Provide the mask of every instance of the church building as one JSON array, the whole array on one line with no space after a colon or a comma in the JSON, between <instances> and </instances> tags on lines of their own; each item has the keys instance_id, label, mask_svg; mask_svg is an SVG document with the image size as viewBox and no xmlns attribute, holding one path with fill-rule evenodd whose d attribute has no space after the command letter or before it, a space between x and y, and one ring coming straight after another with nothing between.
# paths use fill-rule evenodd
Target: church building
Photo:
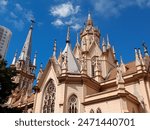
<instances>
[{"instance_id":1,"label":"church building","mask_svg":"<svg viewBox=\"0 0 150 130\"><path fill-rule=\"evenodd\" d=\"M36 65L36 54L32 63L30 61L31 48L31 44L32 26L31 26L25 43L19 58L17 62L15 55L13 62L11 66L16 67L18 71L18 75L14 78L14 82L18 82L19 86L13 93L8 102L12 107L19 107L25 110L23 112L44 113L138 113L143 112L145 113L150 112L150 59L147 48L143 43L144 55L142 55L141 50L135 48L135 61L130 62L125 64L121 58L119 63L115 56L115 49L111 45L108 35L106 40L103 38L101 41L101 33L99 29L95 27L92 19L90 14L89 14L84 28L81 30L79 39L77 35L77 40L73 51L71 47L70 36L70 28L68 27L66 38L66 45L64 49L57 58L56 53L57 44L54 40L53 53L46 66L45 69L40 68L37 78L37 83L34 89L36 93L32 93L32 85L35 77L34 72Z\"/></svg>"}]
</instances>

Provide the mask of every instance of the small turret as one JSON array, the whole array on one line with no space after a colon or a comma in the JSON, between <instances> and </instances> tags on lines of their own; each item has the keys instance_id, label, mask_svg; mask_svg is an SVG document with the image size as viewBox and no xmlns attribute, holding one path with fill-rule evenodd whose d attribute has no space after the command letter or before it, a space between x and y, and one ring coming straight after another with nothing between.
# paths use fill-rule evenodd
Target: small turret
<instances>
[{"instance_id":1,"label":"small turret","mask_svg":"<svg viewBox=\"0 0 150 130\"><path fill-rule=\"evenodd\" d=\"M102 46L102 50L104 54L107 50L106 51L107 47L106 49L106 43L104 37L103 39Z\"/></svg>"},{"instance_id":2,"label":"small turret","mask_svg":"<svg viewBox=\"0 0 150 130\"><path fill-rule=\"evenodd\" d=\"M17 59L17 51L16 51L12 62L11 66L15 66Z\"/></svg>"},{"instance_id":3,"label":"small turret","mask_svg":"<svg viewBox=\"0 0 150 130\"><path fill-rule=\"evenodd\" d=\"M107 49L110 49L111 47L108 34L107 35Z\"/></svg>"},{"instance_id":4,"label":"small turret","mask_svg":"<svg viewBox=\"0 0 150 130\"><path fill-rule=\"evenodd\" d=\"M126 72L126 68L122 58L122 56L120 56L120 67L122 72L125 73Z\"/></svg>"},{"instance_id":5,"label":"small turret","mask_svg":"<svg viewBox=\"0 0 150 130\"><path fill-rule=\"evenodd\" d=\"M115 60L116 58L116 54L114 46L112 47L114 58Z\"/></svg>"},{"instance_id":6,"label":"small turret","mask_svg":"<svg viewBox=\"0 0 150 130\"><path fill-rule=\"evenodd\" d=\"M37 53L36 51L34 57L33 62L33 66L37 67L36 66L36 63Z\"/></svg>"},{"instance_id":7,"label":"small turret","mask_svg":"<svg viewBox=\"0 0 150 130\"><path fill-rule=\"evenodd\" d=\"M77 35L76 42L76 46L80 46L79 40L78 37L78 33Z\"/></svg>"},{"instance_id":8,"label":"small turret","mask_svg":"<svg viewBox=\"0 0 150 130\"><path fill-rule=\"evenodd\" d=\"M144 44L142 44L144 48L144 55L149 57L148 50L145 42L142 43Z\"/></svg>"},{"instance_id":9,"label":"small turret","mask_svg":"<svg viewBox=\"0 0 150 130\"><path fill-rule=\"evenodd\" d=\"M53 53L53 57L56 57L56 39L54 40Z\"/></svg>"},{"instance_id":10,"label":"small turret","mask_svg":"<svg viewBox=\"0 0 150 130\"><path fill-rule=\"evenodd\" d=\"M68 26L67 34L66 39L66 44L70 44L70 26Z\"/></svg>"}]
</instances>

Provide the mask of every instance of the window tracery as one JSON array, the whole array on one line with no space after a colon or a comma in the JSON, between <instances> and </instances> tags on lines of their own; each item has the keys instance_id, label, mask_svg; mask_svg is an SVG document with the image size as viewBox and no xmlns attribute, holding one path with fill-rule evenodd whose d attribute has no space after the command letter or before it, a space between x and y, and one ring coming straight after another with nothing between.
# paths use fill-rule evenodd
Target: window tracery
<instances>
[{"instance_id":1,"label":"window tracery","mask_svg":"<svg viewBox=\"0 0 150 130\"><path fill-rule=\"evenodd\" d=\"M78 100L76 95L71 95L73 96L70 96L68 103L68 112L71 113L77 113L78 111L77 106L78 108Z\"/></svg>"},{"instance_id":2,"label":"window tracery","mask_svg":"<svg viewBox=\"0 0 150 130\"><path fill-rule=\"evenodd\" d=\"M50 81L47 85L45 92L44 102L43 105L44 103L43 108L43 113L54 113L55 98L56 89L54 84L52 79L51 81L50 79Z\"/></svg>"}]
</instances>

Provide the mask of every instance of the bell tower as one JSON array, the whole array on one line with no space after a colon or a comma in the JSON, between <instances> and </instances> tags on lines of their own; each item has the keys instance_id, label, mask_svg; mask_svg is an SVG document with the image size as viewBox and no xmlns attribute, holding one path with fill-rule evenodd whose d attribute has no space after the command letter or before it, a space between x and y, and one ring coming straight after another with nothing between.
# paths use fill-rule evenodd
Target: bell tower
<instances>
[{"instance_id":1,"label":"bell tower","mask_svg":"<svg viewBox=\"0 0 150 130\"><path fill-rule=\"evenodd\" d=\"M20 54L19 58L17 60L17 52L15 55L13 61L11 65L11 67L15 67L17 72L17 75L13 77L13 82L19 85L17 87L12 93L12 94L9 99L7 103L12 107L16 107L20 106L20 108L22 104L24 104L28 105L27 103L28 97L29 99L32 94L32 90L33 84L35 78L36 60L36 53L33 60L33 62L31 62L31 54L32 38L32 34L34 21L31 21L31 25L28 32L24 45Z\"/></svg>"},{"instance_id":2,"label":"bell tower","mask_svg":"<svg viewBox=\"0 0 150 130\"><path fill-rule=\"evenodd\" d=\"M84 28L81 32L80 35L81 43L81 47L83 51L84 52L89 51L90 48L94 41L95 42L99 45L100 39L100 31L96 28L94 27L92 17L91 19L91 15L89 12L88 17Z\"/></svg>"}]
</instances>

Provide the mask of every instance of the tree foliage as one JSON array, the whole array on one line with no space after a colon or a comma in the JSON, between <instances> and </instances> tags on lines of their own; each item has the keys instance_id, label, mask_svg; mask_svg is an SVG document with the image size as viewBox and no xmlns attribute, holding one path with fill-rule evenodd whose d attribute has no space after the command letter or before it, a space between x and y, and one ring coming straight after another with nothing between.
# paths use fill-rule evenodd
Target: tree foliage
<instances>
[{"instance_id":1,"label":"tree foliage","mask_svg":"<svg viewBox=\"0 0 150 130\"><path fill-rule=\"evenodd\" d=\"M7 102L8 98L11 94L12 90L14 90L16 87L18 85L12 82L12 77L16 75L16 70L15 68L7 67L7 62L3 59L1 59L0 62L0 112L19 112L19 111L13 108L7 108L9 107L2 105Z\"/></svg>"}]
</instances>

